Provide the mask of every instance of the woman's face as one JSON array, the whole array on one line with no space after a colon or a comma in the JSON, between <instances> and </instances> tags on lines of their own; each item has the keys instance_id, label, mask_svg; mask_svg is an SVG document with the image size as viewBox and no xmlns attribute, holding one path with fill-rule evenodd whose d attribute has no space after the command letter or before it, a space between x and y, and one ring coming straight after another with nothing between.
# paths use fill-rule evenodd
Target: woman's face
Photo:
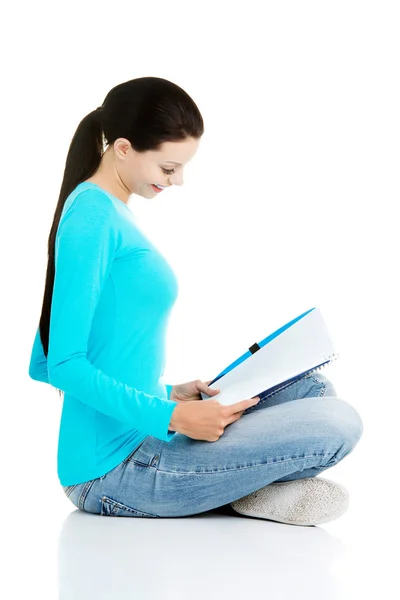
<instances>
[{"instance_id":1,"label":"woman's face","mask_svg":"<svg viewBox=\"0 0 400 600\"><path fill-rule=\"evenodd\" d=\"M146 198L154 198L159 192L154 189L152 184L156 184L165 188L170 186L183 184L183 170L186 164L192 160L199 146L200 139L189 138L180 142L165 142L158 151L136 152L126 138L118 138L112 146L114 163L114 170L128 194L136 194Z\"/></svg>"}]
</instances>

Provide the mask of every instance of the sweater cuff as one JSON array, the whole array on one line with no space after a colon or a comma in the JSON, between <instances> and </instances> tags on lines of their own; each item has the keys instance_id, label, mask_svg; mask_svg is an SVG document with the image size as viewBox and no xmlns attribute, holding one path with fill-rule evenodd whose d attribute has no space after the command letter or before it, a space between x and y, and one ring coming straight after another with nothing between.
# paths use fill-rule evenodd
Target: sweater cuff
<instances>
[{"instance_id":1,"label":"sweater cuff","mask_svg":"<svg viewBox=\"0 0 400 600\"><path fill-rule=\"evenodd\" d=\"M167 399L169 400L171 396L173 386L168 384L165 384L166 389L167 393Z\"/></svg>"}]
</instances>

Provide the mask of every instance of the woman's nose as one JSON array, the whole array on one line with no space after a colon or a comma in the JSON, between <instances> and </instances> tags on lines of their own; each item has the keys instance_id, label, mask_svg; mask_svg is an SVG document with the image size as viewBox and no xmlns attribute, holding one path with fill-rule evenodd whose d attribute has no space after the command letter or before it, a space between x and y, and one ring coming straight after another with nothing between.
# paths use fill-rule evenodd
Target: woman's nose
<instances>
[{"instance_id":1,"label":"woman's nose","mask_svg":"<svg viewBox=\"0 0 400 600\"><path fill-rule=\"evenodd\" d=\"M181 174L173 174L170 178L169 183L170 181L170 185L183 185L183 175Z\"/></svg>"}]
</instances>

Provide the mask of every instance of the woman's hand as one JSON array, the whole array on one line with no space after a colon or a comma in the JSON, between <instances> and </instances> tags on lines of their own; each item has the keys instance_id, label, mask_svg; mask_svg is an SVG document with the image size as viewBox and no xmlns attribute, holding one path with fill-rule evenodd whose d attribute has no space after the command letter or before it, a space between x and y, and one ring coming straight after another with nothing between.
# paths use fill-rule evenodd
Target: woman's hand
<instances>
[{"instance_id":1,"label":"woman's hand","mask_svg":"<svg viewBox=\"0 0 400 600\"><path fill-rule=\"evenodd\" d=\"M181 402L187 402L199 400L202 400L200 392L202 392L210 396L215 396L219 393L220 389L213 389L208 387L208 385L212 380L204 382L200 380L197 380L189 382L172 386L170 400Z\"/></svg>"}]
</instances>

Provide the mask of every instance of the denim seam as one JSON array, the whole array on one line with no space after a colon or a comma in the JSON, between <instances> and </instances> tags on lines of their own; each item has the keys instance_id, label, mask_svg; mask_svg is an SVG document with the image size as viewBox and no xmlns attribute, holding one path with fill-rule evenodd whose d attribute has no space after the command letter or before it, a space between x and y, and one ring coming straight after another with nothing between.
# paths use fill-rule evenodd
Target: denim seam
<instances>
[{"instance_id":1,"label":"denim seam","mask_svg":"<svg viewBox=\"0 0 400 600\"><path fill-rule=\"evenodd\" d=\"M320 396L324 395L326 391L326 385L324 381L318 380L317 376L311 375L311 377L315 383L320 385L322 386L321 391L319 395Z\"/></svg>"},{"instance_id":2,"label":"denim seam","mask_svg":"<svg viewBox=\"0 0 400 600\"><path fill-rule=\"evenodd\" d=\"M93 479L93 480L86 482L84 487L79 497L78 502L78 507L82 510L84 510L84 504L87 496L92 486L96 480L97 479Z\"/></svg>"},{"instance_id":3,"label":"denim seam","mask_svg":"<svg viewBox=\"0 0 400 600\"><path fill-rule=\"evenodd\" d=\"M289 384L280 388L271 394L266 396L265 397L262 401L266 400L266 399L270 398L279 393L279 392L287 389L299 381L300 381L306 377L305 375L304 377L302 377L293 381Z\"/></svg>"},{"instance_id":4,"label":"denim seam","mask_svg":"<svg viewBox=\"0 0 400 600\"><path fill-rule=\"evenodd\" d=\"M211 471L167 471L157 468L157 471L167 474L174 475L208 475L213 473L218 474L225 473L231 471L236 471L240 469L250 469L256 467L261 467L265 465L272 465L293 462L300 460L307 460L312 459L316 457L324 457L331 456L331 453L315 453L311 455L295 457L280 459L272 459L272 461L269 461L252 465L248 465L235 467L228 469L219 469Z\"/></svg>"},{"instance_id":5,"label":"denim seam","mask_svg":"<svg viewBox=\"0 0 400 600\"><path fill-rule=\"evenodd\" d=\"M72 492L76 487L79 484L75 484L67 486L62 486L64 491L64 492L68 498L72 493Z\"/></svg>"},{"instance_id":6,"label":"denim seam","mask_svg":"<svg viewBox=\"0 0 400 600\"><path fill-rule=\"evenodd\" d=\"M138 461L140 460L131 459L130 462L142 467L149 468L153 467L154 468L158 458L159 458L159 455L157 455L153 457L150 463L145 463Z\"/></svg>"}]
</instances>

